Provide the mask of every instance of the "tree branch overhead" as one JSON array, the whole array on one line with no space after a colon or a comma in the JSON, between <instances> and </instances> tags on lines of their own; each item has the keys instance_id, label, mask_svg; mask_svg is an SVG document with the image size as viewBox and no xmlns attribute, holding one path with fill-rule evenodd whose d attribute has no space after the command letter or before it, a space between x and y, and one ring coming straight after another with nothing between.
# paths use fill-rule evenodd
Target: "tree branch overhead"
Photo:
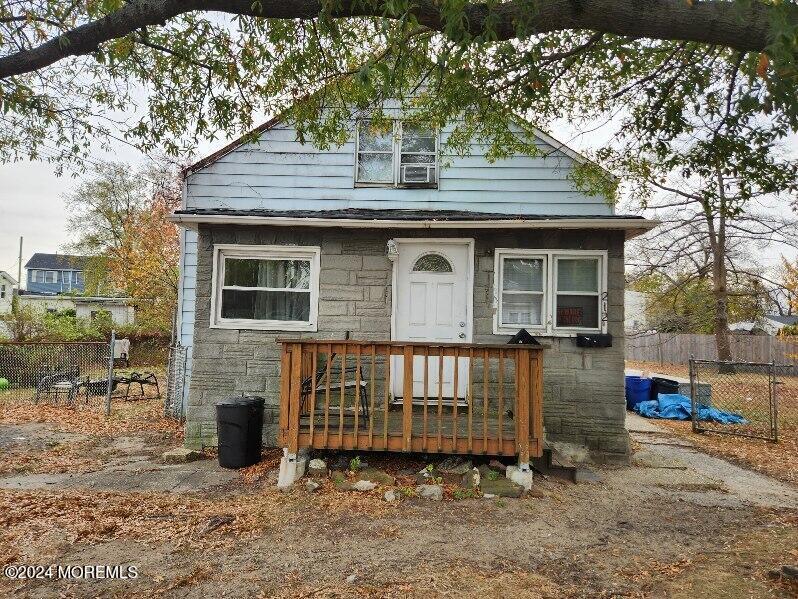
<instances>
[{"instance_id":1,"label":"tree branch overhead","mask_svg":"<svg viewBox=\"0 0 798 599\"><path fill-rule=\"evenodd\" d=\"M569 30L585 30L641 38L688 41L729 47L744 52L763 52L772 41L771 16L774 6L755 1L744 8L741 4L722 0L709 0L689 3L682 0L587 0L577 3L567 0L540 0L532 14L529 2L518 0L490 6L484 3L467 3L463 9L465 29L452 28L434 0L416 0L408 10L421 25L451 37L488 35L491 39L507 40L535 34ZM112 13L73 28L30 49L24 49L0 58L0 79L37 71L69 57L89 54L108 41L123 37L143 27L161 25L182 14L200 11L217 12L269 19L313 19L329 9L331 18L380 17L397 20L408 15L391 13L385 3L342 0L331 9L321 0L229 0L131 0ZM795 9L788 12L793 25L798 22Z\"/></svg>"}]
</instances>

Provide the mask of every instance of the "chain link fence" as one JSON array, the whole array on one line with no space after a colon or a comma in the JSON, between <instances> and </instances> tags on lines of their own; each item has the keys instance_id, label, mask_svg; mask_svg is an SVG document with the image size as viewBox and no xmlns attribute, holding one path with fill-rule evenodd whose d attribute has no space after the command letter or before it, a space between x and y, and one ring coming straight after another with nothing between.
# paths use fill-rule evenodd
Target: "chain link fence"
<instances>
[{"instance_id":1,"label":"chain link fence","mask_svg":"<svg viewBox=\"0 0 798 599\"><path fill-rule=\"evenodd\" d=\"M131 345L125 340L116 340L113 333L110 342L0 342L0 401L74 407L82 405L104 409L109 414L112 401L127 401L161 399L162 395L161 383L154 372L135 370L129 367L128 353ZM129 368L118 369L119 363Z\"/></svg>"},{"instance_id":2,"label":"chain link fence","mask_svg":"<svg viewBox=\"0 0 798 599\"><path fill-rule=\"evenodd\" d=\"M179 345L170 347L167 368L167 377L166 394L164 402L164 416L183 421L185 416L183 399L184 395L186 379L186 373L188 357L188 348Z\"/></svg>"},{"instance_id":3,"label":"chain link fence","mask_svg":"<svg viewBox=\"0 0 798 599\"><path fill-rule=\"evenodd\" d=\"M0 398L13 401L73 406L78 402L90 404L105 405L113 379L113 360L112 345L107 342L1 342L0 347Z\"/></svg>"},{"instance_id":4,"label":"chain link fence","mask_svg":"<svg viewBox=\"0 0 798 599\"><path fill-rule=\"evenodd\" d=\"M780 377L787 376L792 379L792 367L781 367L771 363L732 362L690 359L689 365L693 428L695 432L714 432L745 437L766 439L775 443L778 439L778 389L781 385ZM706 407L713 408L743 419L738 422L719 423L711 417Z\"/></svg>"}]
</instances>

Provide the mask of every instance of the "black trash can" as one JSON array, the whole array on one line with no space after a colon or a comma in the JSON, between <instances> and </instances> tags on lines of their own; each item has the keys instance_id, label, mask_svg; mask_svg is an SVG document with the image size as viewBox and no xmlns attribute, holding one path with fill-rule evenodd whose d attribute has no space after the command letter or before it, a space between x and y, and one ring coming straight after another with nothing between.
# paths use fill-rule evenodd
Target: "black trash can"
<instances>
[{"instance_id":1,"label":"black trash can","mask_svg":"<svg viewBox=\"0 0 798 599\"><path fill-rule=\"evenodd\" d=\"M658 400L658 394L675 394L679 393L679 383L674 380L658 377L652 377L651 394L651 400Z\"/></svg>"},{"instance_id":2,"label":"black trash can","mask_svg":"<svg viewBox=\"0 0 798 599\"><path fill-rule=\"evenodd\" d=\"M235 396L216 403L219 466L226 468L237 469L249 466L259 462L261 458L264 399L256 396Z\"/></svg>"}]
</instances>

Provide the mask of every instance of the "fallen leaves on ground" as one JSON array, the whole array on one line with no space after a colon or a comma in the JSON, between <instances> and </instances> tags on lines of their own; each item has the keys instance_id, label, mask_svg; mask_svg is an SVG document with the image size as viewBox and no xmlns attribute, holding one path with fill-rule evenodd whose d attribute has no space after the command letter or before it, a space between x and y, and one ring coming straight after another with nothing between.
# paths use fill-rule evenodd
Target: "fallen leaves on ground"
<instances>
[{"instance_id":1,"label":"fallen leaves on ground","mask_svg":"<svg viewBox=\"0 0 798 599\"><path fill-rule=\"evenodd\" d=\"M285 588L278 592L263 592L258 596L264 598L301 598L322 597L327 598L378 597L387 599L415 597L520 597L531 599L565 596L562 587L545 577L520 569L500 566L495 569L478 567L472 564L447 564L446 568L438 564L427 564L418 561L413 567L393 575L394 580L376 583L353 572L354 583L343 581L323 585L303 583L298 573L286 579Z\"/></svg>"},{"instance_id":2,"label":"fallen leaves on ground","mask_svg":"<svg viewBox=\"0 0 798 599\"><path fill-rule=\"evenodd\" d=\"M0 466L0 475L29 474L53 474L68 473L83 474L100 470L104 464L103 460L90 455L97 448L97 439L92 439L60 444L50 449L45 449L36 451L12 449L5 453L4 458Z\"/></svg>"},{"instance_id":3,"label":"fallen leaves on ground","mask_svg":"<svg viewBox=\"0 0 798 599\"><path fill-rule=\"evenodd\" d=\"M54 425L58 430L80 434L110 437L145 432L158 432L170 435L178 442L183 437L183 425L179 421L163 417L163 400L153 399L113 403L110 416L106 416L101 406L79 404L73 407L14 401L0 401L0 424L44 423Z\"/></svg>"},{"instance_id":4,"label":"fallen leaves on ground","mask_svg":"<svg viewBox=\"0 0 798 599\"><path fill-rule=\"evenodd\" d=\"M326 521L332 515L375 515L389 510L387 504L379 498L366 494L337 494L309 495L299 487L285 494L272 487L254 492L212 498L152 492L44 491L0 490L0 529L4 530L0 545L0 564L6 563L23 549L35 551L30 557L38 555L34 549L42 539L55 538L73 543L80 542L93 543L115 539L172 544L196 548L218 547L261 534L269 528L280 527L298 516L295 512L323 514Z\"/></svg>"},{"instance_id":5,"label":"fallen leaves on ground","mask_svg":"<svg viewBox=\"0 0 798 599\"><path fill-rule=\"evenodd\" d=\"M89 491L22 491L0 490L0 527L4 532L0 545L0 563L5 563L16 554L30 550L47 538L57 538L72 543L93 543L115 539L121 539L157 543L169 542L190 547L208 547L233 542L238 538L255 535L272 526L283 523L287 499L279 493L263 493L208 500L189 496L147 492L122 493ZM208 523L215 518L222 518L223 525L209 528Z\"/></svg>"},{"instance_id":6,"label":"fallen leaves on ground","mask_svg":"<svg viewBox=\"0 0 798 599\"><path fill-rule=\"evenodd\" d=\"M251 466L238 470L246 484L250 484L264 480L270 471L279 468L280 462L283 454L281 449L268 449L263 451L261 461Z\"/></svg>"},{"instance_id":7,"label":"fallen leaves on ground","mask_svg":"<svg viewBox=\"0 0 798 599\"><path fill-rule=\"evenodd\" d=\"M686 438L703 452L729 460L759 472L789 483L798 484L798 435L793 431L785 431L780 441L775 443L757 439L750 439L713 433L693 433L691 422L673 421L658 421L657 424L665 427L673 434Z\"/></svg>"}]
</instances>

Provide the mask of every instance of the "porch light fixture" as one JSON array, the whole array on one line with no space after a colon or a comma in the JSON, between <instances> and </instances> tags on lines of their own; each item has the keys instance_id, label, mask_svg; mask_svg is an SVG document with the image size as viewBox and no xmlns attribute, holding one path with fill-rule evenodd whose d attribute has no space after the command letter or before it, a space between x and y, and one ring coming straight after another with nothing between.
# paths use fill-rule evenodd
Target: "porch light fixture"
<instances>
[{"instance_id":1,"label":"porch light fixture","mask_svg":"<svg viewBox=\"0 0 798 599\"><path fill-rule=\"evenodd\" d=\"M389 239L386 244L386 253L387 257L391 262L395 262L398 257L398 249L395 239Z\"/></svg>"}]
</instances>

